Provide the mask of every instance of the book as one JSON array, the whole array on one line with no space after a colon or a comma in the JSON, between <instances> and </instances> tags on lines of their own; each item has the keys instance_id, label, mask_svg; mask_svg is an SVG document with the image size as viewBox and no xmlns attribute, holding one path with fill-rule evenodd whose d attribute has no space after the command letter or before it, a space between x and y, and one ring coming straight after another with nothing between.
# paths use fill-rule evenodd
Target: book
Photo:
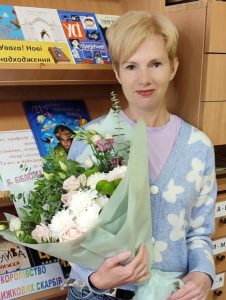
<instances>
[{"instance_id":1,"label":"book","mask_svg":"<svg viewBox=\"0 0 226 300\"><path fill-rule=\"evenodd\" d=\"M44 100L42 101L25 101L23 104L26 115L35 139L38 148L41 156L45 156L53 152L57 154L67 155L71 145L72 141L72 136L75 130L79 129L80 127L84 125L90 120L85 104L82 100L60 100L52 101Z\"/></svg>"},{"instance_id":2,"label":"book","mask_svg":"<svg viewBox=\"0 0 226 300\"><path fill-rule=\"evenodd\" d=\"M20 26L20 24L15 11L14 6L10 5L0 5L0 40L24 40L24 36Z\"/></svg>"},{"instance_id":3,"label":"book","mask_svg":"<svg viewBox=\"0 0 226 300\"><path fill-rule=\"evenodd\" d=\"M45 253L38 251L35 250L30 248L25 248L27 249L27 253L30 260L31 266L35 267L35 266L51 264L58 262L60 264L64 277L64 278L68 278L71 268L70 264L66 261L60 259L49 255Z\"/></svg>"},{"instance_id":4,"label":"book","mask_svg":"<svg viewBox=\"0 0 226 300\"><path fill-rule=\"evenodd\" d=\"M2 238L0 238L0 275L23 269L28 268L31 266L30 260L26 249L24 246L12 243L12 242L7 241Z\"/></svg>"},{"instance_id":5,"label":"book","mask_svg":"<svg viewBox=\"0 0 226 300\"><path fill-rule=\"evenodd\" d=\"M60 47L56 47L56 46L54 47L48 47L48 49L56 64L57 63L69 63L70 61L70 60L63 51Z\"/></svg>"},{"instance_id":6,"label":"book","mask_svg":"<svg viewBox=\"0 0 226 300\"><path fill-rule=\"evenodd\" d=\"M101 30L97 21L95 14L86 12L66 11L58 10L58 12L67 41L73 57L76 64L106 64L111 63L111 60L106 43Z\"/></svg>"},{"instance_id":7,"label":"book","mask_svg":"<svg viewBox=\"0 0 226 300\"><path fill-rule=\"evenodd\" d=\"M107 45L106 32L106 31L113 23L119 16L120 15L115 15L99 14L95 14L97 20L103 35L105 39Z\"/></svg>"},{"instance_id":8,"label":"book","mask_svg":"<svg viewBox=\"0 0 226 300\"><path fill-rule=\"evenodd\" d=\"M56 9L42 8L32 7L14 6L14 8L18 18L25 40L30 41L54 42L65 42L67 45L67 40L64 33L58 14Z\"/></svg>"}]
</instances>

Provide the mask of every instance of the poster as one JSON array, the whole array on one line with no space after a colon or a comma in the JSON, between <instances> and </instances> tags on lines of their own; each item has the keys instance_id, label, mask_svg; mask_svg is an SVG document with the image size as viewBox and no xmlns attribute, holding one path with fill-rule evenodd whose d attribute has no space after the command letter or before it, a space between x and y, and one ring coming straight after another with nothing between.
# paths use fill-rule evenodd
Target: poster
<instances>
[{"instance_id":1,"label":"poster","mask_svg":"<svg viewBox=\"0 0 226 300\"><path fill-rule=\"evenodd\" d=\"M0 131L0 174L1 182L0 187L2 191L9 191L17 196L19 193L23 193L26 195L33 187L34 182L37 177L42 173L42 163L40 155L31 130L16 130L12 131ZM21 215L19 207L24 204L22 199L15 202L15 207L19 216Z\"/></svg>"},{"instance_id":2,"label":"poster","mask_svg":"<svg viewBox=\"0 0 226 300\"><path fill-rule=\"evenodd\" d=\"M59 263L52 263L54 264L43 265L5 274L0 276L0 299L3 300L15 299L26 295L35 293L53 288L60 286L64 281L63 274Z\"/></svg>"}]
</instances>

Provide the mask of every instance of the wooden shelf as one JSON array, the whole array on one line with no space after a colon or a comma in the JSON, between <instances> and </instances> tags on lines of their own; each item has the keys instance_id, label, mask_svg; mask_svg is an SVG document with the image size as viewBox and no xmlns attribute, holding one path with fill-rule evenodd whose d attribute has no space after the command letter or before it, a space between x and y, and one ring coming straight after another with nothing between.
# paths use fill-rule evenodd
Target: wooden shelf
<instances>
[{"instance_id":1,"label":"wooden shelf","mask_svg":"<svg viewBox=\"0 0 226 300\"><path fill-rule=\"evenodd\" d=\"M55 288L40 292L36 293L21 297L18 298L18 300L20 299L27 300L41 300L45 299L45 300L49 299L56 300L65 300L66 298L67 293L67 289L65 289L61 290L60 287L56 287L58 288Z\"/></svg>"},{"instance_id":2,"label":"wooden shelf","mask_svg":"<svg viewBox=\"0 0 226 300\"><path fill-rule=\"evenodd\" d=\"M45 85L67 85L102 84L116 84L116 79L111 65L103 64L104 65L91 64L81 64L77 65L71 64L63 64L59 65L51 64L10 64L0 64L0 86L6 86Z\"/></svg>"},{"instance_id":3,"label":"wooden shelf","mask_svg":"<svg viewBox=\"0 0 226 300\"><path fill-rule=\"evenodd\" d=\"M13 206L14 206L14 205L13 201L10 198L10 191L0 191L0 208L8 207Z\"/></svg>"},{"instance_id":4,"label":"wooden shelf","mask_svg":"<svg viewBox=\"0 0 226 300\"><path fill-rule=\"evenodd\" d=\"M225 191L226 189L226 177L221 177L223 178L217 178L217 180L218 192L223 191Z\"/></svg>"}]
</instances>

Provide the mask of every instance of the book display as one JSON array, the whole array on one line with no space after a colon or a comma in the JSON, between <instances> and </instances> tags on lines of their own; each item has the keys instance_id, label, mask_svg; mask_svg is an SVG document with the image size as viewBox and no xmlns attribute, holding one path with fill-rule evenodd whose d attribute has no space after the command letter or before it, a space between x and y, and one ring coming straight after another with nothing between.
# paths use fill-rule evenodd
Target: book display
<instances>
[{"instance_id":1,"label":"book display","mask_svg":"<svg viewBox=\"0 0 226 300\"><path fill-rule=\"evenodd\" d=\"M18 18L20 25L26 41L30 41L51 42L67 42L56 10L54 9L41 8L29 7L15 6L14 8Z\"/></svg>"},{"instance_id":2,"label":"book display","mask_svg":"<svg viewBox=\"0 0 226 300\"><path fill-rule=\"evenodd\" d=\"M0 18L1 22L0 31L0 40L24 40L24 36L19 23L14 7L10 5L0 5Z\"/></svg>"},{"instance_id":3,"label":"book display","mask_svg":"<svg viewBox=\"0 0 226 300\"><path fill-rule=\"evenodd\" d=\"M107 44L106 35L106 31L119 16L115 15L98 14L95 14L96 17L99 25L101 29L101 30Z\"/></svg>"},{"instance_id":4,"label":"book display","mask_svg":"<svg viewBox=\"0 0 226 300\"><path fill-rule=\"evenodd\" d=\"M111 60L104 37L94 14L90 13L81 12L63 11L54 9L18 6L12 6L0 5L1 20L3 27L0 31L0 38L6 41L1 50L0 55L0 61L6 63L13 62L54 63L58 64L62 63L91 64L110 64ZM17 43L16 40L24 40L24 43ZM14 42L9 42L10 39Z\"/></svg>"},{"instance_id":5,"label":"book display","mask_svg":"<svg viewBox=\"0 0 226 300\"><path fill-rule=\"evenodd\" d=\"M34 136L36 142L41 156L44 156L50 154L51 150L55 153L59 153L67 155L71 145L72 141L72 136L75 130L86 124L89 120L89 116L84 103L82 100L78 100L72 101L60 100L62 101L28 101L24 102L24 109Z\"/></svg>"},{"instance_id":6,"label":"book display","mask_svg":"<svg viewBox=\"0 0 226 300\"><path fill-rule=\"evenodd\" d=\"M58 11L59 16L62 23L63 28L73 57L76 64L84 63L95 64L103 64L111 62L106 43L101 30L94 14L88 13L65 11Z\"/></svg>"}]
</instances>

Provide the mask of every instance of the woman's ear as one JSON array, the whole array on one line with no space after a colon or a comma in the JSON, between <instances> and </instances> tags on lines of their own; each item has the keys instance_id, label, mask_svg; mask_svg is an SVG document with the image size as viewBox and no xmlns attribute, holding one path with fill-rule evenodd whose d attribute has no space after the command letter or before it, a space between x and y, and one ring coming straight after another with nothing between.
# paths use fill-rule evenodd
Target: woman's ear
<instances>
[{"instance_id":1,"label":"woman's ear","mask_svg":"<svg viewBox=\"0 0 226 300\"><path fill-rule=\"evenodd\" d=\"M176 73L178 68L179 62L177 57L176 56L171 64L171 68L170 79L170 82L174 77Z\"/></svg>"},{"instance_id":2,"label":"woman's ear","mask_svg":"<svg viewBox=\"0 0 226 300\"><path fill-rule=\"evenodd\" d=\"M121 85L121 80L119 74L119 73L113 65L113 69L117 80Z\"/></svg>"}]
</instances>

